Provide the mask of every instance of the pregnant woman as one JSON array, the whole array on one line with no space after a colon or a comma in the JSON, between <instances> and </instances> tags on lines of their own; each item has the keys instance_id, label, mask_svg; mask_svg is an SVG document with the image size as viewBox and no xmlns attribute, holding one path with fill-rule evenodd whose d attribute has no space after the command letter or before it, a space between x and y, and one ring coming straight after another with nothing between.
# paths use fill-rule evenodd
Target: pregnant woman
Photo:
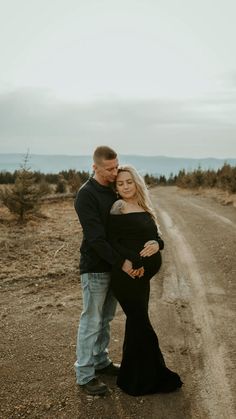
<instances>
[{"instance_id":1,"label":"pregnant woman","mask_svg":"<svg viewBox=\"0 0 236 419\"><path fill-rule=\"evenodd\" d=\"M117 385L125 392L134 396L162 392L171 392L181 387L182 382L178 374L167 368L159 346L158 338L150 322L148 314L148 307L150 288L150 280L159 270L162 262L160 250L165 246L159 234L155 214L152 208L147 189L143 179L132 166L123 166L118 169L118 175L116 181L116 189L120 198L113 205L110 212L109 227L109 238L114 249L130 262L129 275L116 266L112 271L111 280L113 292L127 317L123 347L123 356L117 381Z\"/></svg>"}]
</instances>

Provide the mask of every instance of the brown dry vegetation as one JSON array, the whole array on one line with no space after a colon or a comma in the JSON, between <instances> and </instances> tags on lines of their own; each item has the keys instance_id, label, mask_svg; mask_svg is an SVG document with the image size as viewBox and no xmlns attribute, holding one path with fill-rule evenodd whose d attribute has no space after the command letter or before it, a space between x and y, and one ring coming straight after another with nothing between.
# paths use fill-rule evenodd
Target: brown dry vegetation
<instances>
[{"instance_id":1,"label":"brown dry vegetation","mask_svg":"<svg viewBox=\"0 0 236 419\"><path fill-rule=\"evenodd\" d=\"M130 419L134 418L177 419L233 419L235 415L233 396L236 389L234 366L234 347L235 331L232 327L234 312L233 294L235 290L236 216L235 208L229 205L223 206L208 196L196 195L186 190L179 190L175 187L152 188L152 197L161 225L166 245L163 255L163 266L161 272L152 282L150 314L168 365L179 372L184 382L183 388L174 394L131 397L121 392L116 386L113 378L103 379L110 387L110 393L104 398L88 396L76 388L74 370L76 333L82 303L79 279L79 248L82 234L73 205L73 198L52 202L44 202L42 208L44 218L32 217L27 224L19 225L5 207L0 207L0 259L1 265L0 280L1 302L0 347L1 361L0 384L0 417L4 419L31 418L109 419L114 418ZM115 363L120 361L124 328L124 317L120 307L112 325L110 353Z\"/></svg>"}]
</instances>

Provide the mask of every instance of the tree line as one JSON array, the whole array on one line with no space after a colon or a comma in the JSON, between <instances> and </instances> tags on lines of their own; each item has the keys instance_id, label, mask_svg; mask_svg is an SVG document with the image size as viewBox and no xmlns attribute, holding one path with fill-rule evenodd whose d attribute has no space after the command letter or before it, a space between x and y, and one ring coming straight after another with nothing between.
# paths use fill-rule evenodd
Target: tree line
<instances>
[{"instance_id":1,"label":"tree line","mask_svg":"<svg viewBox=\"0 0 236 419\"><path fill-rule=\"evenodd\" d=\"M45 182L49 184L57 184L59 180L63 177L67 182L71 182L71 178L78 177L81 181L81 183L83 183L87 180L89 176L89 172L83 171L78 171L71 169L67 171L60 171L59 173L55 174L56 173L51 173L45 174L39 171L31 171L34 177L34 182L36 183ZM0 171L0 184L14 184L19 175L22 169L18 169L13 172L5 171ZM28 170L30 170L29 167Z\"/></svg>"},{"instance_id":2,"label":"tree line","mask_svg":"<svg viewBox=\"0 0 236 419\"><path fill-rule=\"evenodd\" d=\"M188 172L183 169L175 176L172 174L167 178L163 176L156 177L148 175L148 174L144 176L145 182L150 185L175 185L184 188L196 189L200 187L203 188L217 188L222 189L231 193L236 193L236 166L232 166L226 163L218 170L202 170L200 166L196 169Z\"/></svg>"},{"instance_id":3,"label":"tree line","mask_svg":"<svg viewBox=\"0 0 236 419\"><path fill-rule=\"evenodd\" d=\"M143 176L147 185L168 185L176 185L183 188L196 188L201 187L206 188L210 188L214 187L226 190L232 193L236 193L236 166L231 166L226 163L218 170L203 170L199 167L192 171L180 170L176 176L172 172L168 178L164 175L157 176L146 174ZM86 171L77 171L73 169L65 170L58 173L49 173L45 174L38 171L33 171L27 169L31 174L35 184L49 184L49 191L50 189L50 185L56 185L56 191L63 193L67 191L76 192L83 183L88 179L91 174ZM14 185L21 172L22 168L13 172L5 171L0 171L0 184L4 185Z\"/></svg>"},{"instance_id":4,"label":"tree line","mask_svg":"<svg viewBox=\"0 0 236 419\"><path fill-rule=\"evenodd\" d=\"M29 156L27 153L19 170L17 170L13 173L7 172L0 172L0 184L4 185L0 189L0 203L7 207L11 213L13 213L20 222L27 221L30 215L40 216L40 206L45 195L49 196L52 194L71 194L73 197L82 184L89 178L90 174L84 171L80 172L72 169L55 174L44 174L40 172L32 172L28 164Z\"/></svg>"},{"instance_id":5,"label":"tree line","mask_svg":"<svg viewBox=\"0 0 236 419\"><path fill-rule=\"evenodd\" d=\"M90 172L72 170L62 171L57 174L44 174L38 171L31 171L28 165L28 154L20 168L13 173L0 171L0 184L5 185L0 188L0 201L21 221L25 221L30 214L39 214L39 209L42 202L42 198L46 195L55 194L65 194L70 193L70 196L74 196L83 183L90 177ZM212 170L207 170L203 171L199 166L195 171L187 172L181 169L177 175L170 174L168 178L163 175L159 176L155 176L147 174L144 177L146 184L151 187L158 185L166 186L171 185L175 185L182 188L217 188L222 189L231 193L236 193L236 166L233 167L228 164L224 164L223 167L216 171Z\"/></svg>"}]
</instances>

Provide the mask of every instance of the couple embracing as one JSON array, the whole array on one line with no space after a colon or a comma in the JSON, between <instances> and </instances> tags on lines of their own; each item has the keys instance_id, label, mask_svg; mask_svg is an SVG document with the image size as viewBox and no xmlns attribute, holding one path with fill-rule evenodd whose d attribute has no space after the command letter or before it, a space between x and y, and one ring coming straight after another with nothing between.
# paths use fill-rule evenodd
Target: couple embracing
<instances>
[{"instance_id":1,"label":"couple embracing","mask_svg":"<svg viewBox=\"0 0 236 419\"><path fill-rule=\"evenodd\" d=\"M119 166L116 152L107 146L96 147L93 156L93 166L94 174L80 189L76 197L75 206L83 231L83 239L81 247L80 272L83 300L83 310L81 314L77 340L77 359L75 363L77 382L81 388L91 395L104 395L109 388L99 378L104 374L117 376L117 385L125 392L134 396L163 392L171 392L181 387L182 382L178 374L167 368L159 344L157 336L151 325L148 314L148 307L150 288L150 279L159 271L161 264L161 253L164 243L159 233L157 221L144 180L132 166ZM126 315L126 323L121 364L114 364L109 358L107 349L111 332L109 325L115 314L117 299Z\"/></svg>"}]
</instances>

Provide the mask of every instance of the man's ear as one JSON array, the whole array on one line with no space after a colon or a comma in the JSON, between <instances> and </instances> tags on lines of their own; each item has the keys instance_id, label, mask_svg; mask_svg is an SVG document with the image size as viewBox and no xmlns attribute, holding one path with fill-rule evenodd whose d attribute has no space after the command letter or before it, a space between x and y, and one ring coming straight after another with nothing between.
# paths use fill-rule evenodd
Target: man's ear
<instances>
[{"instance_id":1,"label":"man's ear","mask_svg":"<svg viewBox=\"0 0 236 419\"><path fill-rule=\"evenodd\" d=\"M97 165L95 163L92 165L93 171L97 170Z\"/></svg>"}]
</instances>

